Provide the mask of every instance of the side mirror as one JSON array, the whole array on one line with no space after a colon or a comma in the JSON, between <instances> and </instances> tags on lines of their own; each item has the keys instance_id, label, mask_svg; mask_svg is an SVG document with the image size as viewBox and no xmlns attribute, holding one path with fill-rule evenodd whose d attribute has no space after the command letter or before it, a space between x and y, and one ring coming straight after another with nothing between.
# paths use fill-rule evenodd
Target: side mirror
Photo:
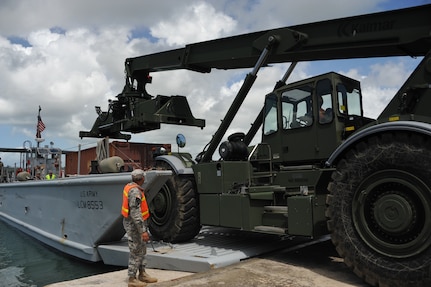
<instances>
[{"instance_id":1,"label":"side mirror","mask_svg":"<svg viewBox=\"0 0 431 287\"><path fill-rule=\"evenodd\" d=\"M182 134L178 134L176 137L176 142L179 148L181 148L185 147L186 143L186 139L184 135Z\"/></svg>"}]
</instances>

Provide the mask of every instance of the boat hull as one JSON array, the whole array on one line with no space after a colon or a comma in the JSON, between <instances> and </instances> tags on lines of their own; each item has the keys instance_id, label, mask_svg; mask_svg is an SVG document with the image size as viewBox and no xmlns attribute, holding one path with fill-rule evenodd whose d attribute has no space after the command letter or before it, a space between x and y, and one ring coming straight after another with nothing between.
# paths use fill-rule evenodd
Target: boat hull
<instances>
[{"instance_id":1,"label":"boat hull","mask_svg":"<svg viewBox=\"0 0 431 287\"><path fill-rule=\"evenodd\" d=\"M123 186L132 179L130 173L112 173L71 177L50 181L30 181L0 184L0 219L40 241L62 252L85 260L94 262L102 261L97 249L98 245L121 240L125 233L122 223L121 208ZM156 171L146 172L146 181L143 186L150 193L156 193L169 177L172 172Z\"/></svg>"}]
</instances>

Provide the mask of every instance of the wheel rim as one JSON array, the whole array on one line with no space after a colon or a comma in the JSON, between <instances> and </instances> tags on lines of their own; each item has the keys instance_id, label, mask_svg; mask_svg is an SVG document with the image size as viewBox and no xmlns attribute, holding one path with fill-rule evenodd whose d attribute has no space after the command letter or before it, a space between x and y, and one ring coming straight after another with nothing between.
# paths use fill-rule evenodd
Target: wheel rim
<instances>
[{"instance_id":1,"label":"wheel rim","mask_svg":"<svg viewBox=\"0 0 431 287\"><path fill-rule=\"evenodd\" d=\"M172 208L173 208L172 200L172 196L169 187L165 184L162 188L157 194L152 201L151 206L151 219L156 225L161 226L165 225L169 220Z\"/></svg>"},{"instance_id":2,"label":"wheel rim","mask_svg":"<svg viewBox=\"0 0 431 287\"><path fill-rule=\"evenodd\" d=\"M357 232L364 242L375 251L387 256L395 258L405 258L418 254L430 246L431 242L431 214L429 206L431 206L431 192L424 182L413 174L398 170L387 170L377 172L372 175L362 182L354 196L352 206L353 222Z\"/></svg>"}]
</instances>

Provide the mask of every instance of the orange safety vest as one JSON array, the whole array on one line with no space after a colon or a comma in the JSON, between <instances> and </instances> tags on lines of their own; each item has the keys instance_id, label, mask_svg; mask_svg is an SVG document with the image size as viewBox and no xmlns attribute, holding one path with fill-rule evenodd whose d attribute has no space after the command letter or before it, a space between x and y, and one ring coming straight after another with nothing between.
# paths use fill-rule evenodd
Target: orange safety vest
<instances>
[{"instance_id":1,"label":"orange safety vest","mask_svg":"<svg viewBox=\"0 0 431 287\"><path fill-rule=\"evenodd\" d=\"M138 184L134 183L129 183L124 187L123 194L123 198L122 209L121 214L125 217L127 218L129 214L128 194L131 189L136 187L137 188L141 191L142 198L141 205L141 212L144 220L146 220L149 216L149 211L145 196L143 190Z\"/></svg>"}]
</instances>

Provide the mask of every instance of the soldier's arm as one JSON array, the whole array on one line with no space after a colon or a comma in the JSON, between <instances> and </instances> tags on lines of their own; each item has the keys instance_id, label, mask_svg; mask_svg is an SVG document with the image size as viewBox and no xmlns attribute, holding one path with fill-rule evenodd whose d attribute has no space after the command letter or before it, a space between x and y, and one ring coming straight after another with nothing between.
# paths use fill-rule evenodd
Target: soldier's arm
<instances>
[{"instance_id":1,"label":"soldier's arm","mask_svg":"<svg viewBox=\"0 0 431 287\"><path fill-rule=\"evenodd\" d=\"M146 232L146 228L144 225L144 221L141 212L141 194L139 190L134 188L132 188L129 193L129 217L130 217L137 228L139 233L142 234L145 230Z\"/></svg>"}]
</instances>

